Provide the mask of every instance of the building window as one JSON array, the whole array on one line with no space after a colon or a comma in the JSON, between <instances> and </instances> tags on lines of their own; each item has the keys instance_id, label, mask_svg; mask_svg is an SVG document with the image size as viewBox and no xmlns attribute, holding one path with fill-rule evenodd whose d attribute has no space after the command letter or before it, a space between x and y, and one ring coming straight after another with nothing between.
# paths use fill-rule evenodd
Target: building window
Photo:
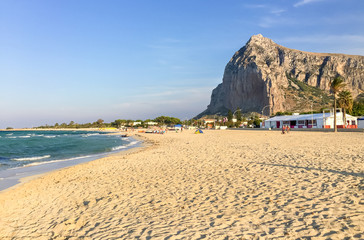
<instances>
[{"instance_id":1,"label":"building window","mask_svg":"<svg viewBox=\"0 0 364 240\"><path fill-rule=\"evenodd\" d=\"M316 126L317 124L316 120L313 120L313 126ZM312 120L308 120L308 125L312 125Z\"/></svg>"},{"instance_id":2,"label":"building window","mask_svg":"<svg viewBox=\"0 0 364 240\"><path fill-rule=\"evenodd\" d=\"M304 125L304 120L299 120L298 123L298 125Z\"/></svg>"},{"instance_id":3,"label":"building window","mask_svg":"<svg viewBox=\"0 0 364 240\"><path fill-rule=\"evenodd\" d=\"M283 121L283 125L289 125L290 123L290 121Z\"/></svg>"}]
</instances>

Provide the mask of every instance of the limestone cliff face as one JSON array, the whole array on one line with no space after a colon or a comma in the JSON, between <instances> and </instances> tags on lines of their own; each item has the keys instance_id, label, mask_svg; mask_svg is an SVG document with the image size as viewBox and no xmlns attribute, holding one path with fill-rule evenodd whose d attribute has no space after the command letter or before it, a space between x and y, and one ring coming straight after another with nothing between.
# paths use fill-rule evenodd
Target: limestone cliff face
<instances>
[{"instance_id":1,"label":"limestone cliff face","mask_svg":"<svg viewBox=\"0 0 364 240\"><path fill-rule=\"evenodd\" d=\"M207 109L199 115L225 113L229 108L233 111L239 108L244 112L257 112L261 113L264 107L269 106L264 109L264 114L269 114L280 111L304 111L310 108L310 103L317 107L329 103L324 101L329 91L329 81L340 74L346 83L347 89L351 91L354 97L364 92L364 56L358 56L339 54L313 53L300 51L286 48L275 43L271 40L260 35L253 35L245 46L238 51L234 55L226 66L223 78L223 82L216 87L212 92L211 101ZM303 92L301 84L313 89L310 96Z\"/></svg>"}]
</instances>

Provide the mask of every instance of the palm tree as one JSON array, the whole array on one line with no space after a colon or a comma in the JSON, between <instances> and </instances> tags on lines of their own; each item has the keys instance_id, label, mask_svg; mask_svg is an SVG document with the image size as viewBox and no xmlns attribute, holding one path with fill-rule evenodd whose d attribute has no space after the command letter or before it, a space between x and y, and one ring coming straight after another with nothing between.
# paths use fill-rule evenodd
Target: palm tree
<instances>
[{"instance_id":1,"label":"palm tree","mask_svg":"<svg viewBox=\"0 0 364 240\"><path fill-rule=\"evenodd\" d=\"M351 93L351 92L344 90L345 91L341 91L338 95L339 98L338 99L339 106L343 109L343 118L345 129L346 127L346 111L347 109L349 113L351 112L353 105L353 99Z\"/></svg>"},{"instance_id":2,"label":"palm tree","mask_svg":"<svg viewBox=\"0 0 364 240\"><path fill-rule=\"evenodd\" d=\"M330 89L334 96L334 132L337 132L336 115L336 96L339 92L345 85L344 80L340 77L335 77L334 79L330 81Z\"/></svg>"}]
</instances>

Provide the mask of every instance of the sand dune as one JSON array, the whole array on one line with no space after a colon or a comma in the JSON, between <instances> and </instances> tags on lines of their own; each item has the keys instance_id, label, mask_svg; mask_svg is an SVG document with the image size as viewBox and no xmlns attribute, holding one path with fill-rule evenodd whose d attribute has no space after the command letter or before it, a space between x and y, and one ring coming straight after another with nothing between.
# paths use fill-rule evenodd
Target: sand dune
<instances>
[{"instance_id":1,"label":"sand dune","mask_svg":"<svg viewBox=\"0 0 364 240\"><path fill-rule=\"evenodd\" d=\"M0 239L225 239L295 239L300 238L327 239L364 238L364 154L363 133L344 133L292 132L288 135L283 135L278 132L258 131L207 131L199 135L187 130L182 133L168 133L164 135L140 134L152 144L141 150L117 154L101 159L48 174L0 194Z\"/></svg>"}]
</instances>

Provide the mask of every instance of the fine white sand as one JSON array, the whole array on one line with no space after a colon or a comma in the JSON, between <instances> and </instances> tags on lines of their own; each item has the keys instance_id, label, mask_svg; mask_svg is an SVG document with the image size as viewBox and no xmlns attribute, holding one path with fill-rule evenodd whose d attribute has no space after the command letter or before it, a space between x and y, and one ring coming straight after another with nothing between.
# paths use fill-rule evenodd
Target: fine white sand
<instances>
[{"instance_id":1,"label":"fine white sand","mask_svg":"<svg viewBox=\"0 0 364 240\"><path fill-rule=\"evenodd\" d=\"M210 239L347 239L364 239L364 133L292 132L286 136L276 131L228 131L207 131L203 134L195 134L191 131L158 135L140 133L151 145L137 151L122 153L47 174L13 189L0 193L0 239Z\"/></svg>"}]
</instances>

